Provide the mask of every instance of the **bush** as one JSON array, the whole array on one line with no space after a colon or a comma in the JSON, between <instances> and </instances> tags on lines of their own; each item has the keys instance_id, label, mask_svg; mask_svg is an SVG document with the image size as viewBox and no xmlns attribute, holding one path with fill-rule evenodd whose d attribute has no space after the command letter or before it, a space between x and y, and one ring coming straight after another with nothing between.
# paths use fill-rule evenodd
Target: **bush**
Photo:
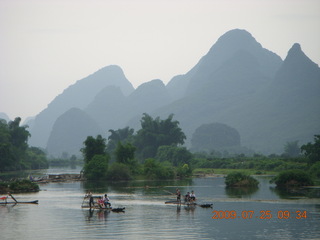
<instances>
[{"instance_id":1,"label":"bush","mask_svg":"<svg viewBox=\"0 0 320 240\"><path fill-rule=\"evenodd\" d=\"M173 168L171 164L167 162L163 163L161 163L154 159L150 158L146 160L143 167L144 167L144 172L145 176L149 179L155 180L156 179L173 179L174 177L174 173Z\"/></svg>"},{"instance_id":2,"label":"bush","mask_svg":"<svg viewBox=\"0 0 320 240\"><path fill-rule=\"evenodd\" d=\"M310 172L313 177L320 179L320 162L316 162L318 163L313 164L310 169Z\"/></svg>"},{"instance_id":3,"label":"bush","mask_svg":"<svg viewBox=\"0 0 320 240\"><path fill-rule=\"evenodd\" d=\"M229 174L228 174L225 179L225 183L227 187L257 187L259 183L256 179L242 172L233 172Z\"/></svg>"},{"instance_id":4,"label":"bush","mask_svg":"<svg viewBox=\"0 0 320 240\"><path fill-rule=\"evenodd\" d=\"M121 180L130 180L132 179L131 172L129 166L126 165L122 163L114 162L110 167L107 174L107 179L110 180L114 181Z\"/></svg>"},{"instance_id":5,"label":"bush","mask_svg":"<svg viewBox=\"0 0 320 240\"><path fill-rule=\"evenodd\" d=\"M39 187L38 184L35 183L30 181L31 180L23 179L25 180L20 180L13 182L9 183L9 186L10 192L14 193L21 192L37 192L39 191Z\"/></svg>"},{"instance_id":6,"label":"bush","mask_svg":"<svg viewBox=\"0 0 320 240\"><path fill-rule=\"evenodd\" d=\"M276 187L293 187L308 186L313 185L313 182L309 174L304 171L300 170L286 170L288 171L283 171L281 172L269 182L274 183L278 186Z\"/></svg>"},{"instance_id":7,"label":"bush","mask_svg":"<svg viewBox=\"0 0 320 240\"><path fill-rule=\"evenodd\" d=\"M94 157L89 161L85 164L84 169L84 173L85 177L89 180L98 180L105 179L107 174L108 166L108 156L106 155L94 155Z\"/></svg>"}]
</instances>

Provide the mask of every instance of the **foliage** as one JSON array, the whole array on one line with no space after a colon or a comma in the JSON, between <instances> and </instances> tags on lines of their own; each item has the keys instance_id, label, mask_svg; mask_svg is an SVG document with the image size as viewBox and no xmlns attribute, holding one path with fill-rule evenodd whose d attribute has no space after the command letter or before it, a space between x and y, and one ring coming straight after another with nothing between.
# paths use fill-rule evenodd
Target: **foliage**
<instances>
[{"instance_id":1,"label":"foliage","mask_svg":"<svg viewBox=\"0 0 320 240\"><path fill-rule=\"evenodd\" d=\"M106 147L106 139L105 139L101 137L103 136L99 135L95 138L89 135L87 138L84 142L85 147L81 149L81 151L83 154L85 163L89 163L92 158L96 155L105 155L107 154Z\"/></svg>"},{"instance_id":2,"label":"foliage","mask_svg":"<svg viewBox=\"0 0 320 240\"><path fill-rule=\"evenodd\" d=\"M320 179L320 161L316 163L311 166L309 171L311 175L312 176L316 178Z\"/></svg>"},{"instance_id":3,"label":"foliage","mask_svg":"<svg viewBox=\"0 0 320 240\"><path fill-rule=\"evenodd\" d=\"M193 156L185 147L167 146L160 146L157 151L156 158L158 160L161 162L168 161L174 166L176 167L180 165L187 164L191 165L190 164L193 157Z\"/></svg>"},{"instance_id":4,"label":"foliage","mask_svg":"<svg viewBox=\"0 0 320 240\"><path fill-rule=\"evenodd\" d=\"M274 183L278 186L276 187L295 187L313 185L313 182L310 176L307 172L300 170L288 170L286 171L282 171L269 182Z\"/></svg>"},{"instance_id":5,"label":"foliage","mask_svg":"<svg viewBox=\"0 0 320 240\"><path fill-rule=\"evenodd\" d=\"M194 133L191 140L192 148L196 151L210 151L228 147L240 146L240 135L237 130L225 124L219 123L214 123L210 124L204 124L197 128Z\"/></svg>"},{"instance_id":6,"label":"foliage","mask_svg":"<svg viewBox=\"0 0 320 240\"><path fill-rule=\"evenodd\" d=\"M146 159L144 165L144 172L145 176L149 179L173 179L175 175L174 171L173 170L172 165L168 164L168 162L164 163L161 163L155 159L149 158L150 159Z\"/></svg>"},{"instance_id":7,"label":"foliage","mask_svg":"<svg viewBox=\"0 0 320 240\"><path fill-rule=\"evenodd\" d=\"M313 144L309 142L301 147L301 150L309 160L309 164L311 165L319 161L320 161L320 135L315 135L314 138L314 142Z\"/></svg>"},{"instance_id":8,"label":"foliage","mask_svg":"<svg viewBox=\"0 0 320 240\"><path fill-rule=\"evenodd\" d=\"M107 179L110 180L114 181L123 180L131 180L132 178L131 172L129 166L125 165L127 164L116 162L114 162L110 167L107 174Z\"/></svg>"},{"instance_id":9,"label":"foliage","mask_svg":"<svg viewBox=\"0 0 320 240\"><path fill-rule=\"evenodd\" d=\"M180 165L177 169L177 175L179 178L183 178L188 177L192 175L192 170L189 166L188 164L182 164L184 165Z\"/></svg>"},{"instance_id":10,"label":"foliage","mask_svg":"<svg viewBox=\"0 0 320 240\"><path fill-rule=\"evenodd\" d=\"M27 141L31 134L27 130L27 126L20 126L21 118L17 117L14 121L9 121L8 123L4 120L0 118L0 167L1 171L17 170L28 169L35 169L47 167L48 163L47 162L45 153L41 150L33 147L29 148Z\"/></svg>"},{"instance_id":11,"label":"foliage","mask_svg":"<svg viewBox=\"0 0 320 240\"><path fill-rule=\"evenodd\" d=\"M27 151L27 161L26 161L30 167L28 168L35 169L44 169L48 168L49 165L46 157L46 153L41 149L36 147L29 147Z\"/></svg>"},{"instance_id":12,"label":"foliage","mask_svg":"<svg viewBox=\"0 0 320 240\"><path fill-rule=\"evenodd\" d=\"M89 180L99 180L106 179L108 168L108 162L109 158L108 155L94 155L94 156L89 162L84 165L84 176Z\"/></svg>"},{"instance_id":13,"label":"foliage","mask_svg":"<svg viewBox=\"0 0 320 240\"><path fill-rule=\"evenodd\" d=\"M119 141L116 150L115 148L115 153L117 162L127 164L131 162L134 158L134 154L136 149L131 143L127 143L124 145L120 142Z\"/></svg>"},{"instance_id":14,"label":"foliage","mask_svg":"<svg viewBox=\"0 0 320 240\"><path fill-rule=\"evenodd\" d=\"M25 192L35 192L39 191L39 187L38 184L35 183L30 181L31 180L23 179L25 180L20 180L12 182L11 182L8 184L10 192L12 193Z\"/></svg>"},{"instance_id":15,"label":"foliage","mask_svg":"<svg viewBox=\"0 0 320 240\"><path fill-rule=\"evenodd\" d=\"M179 121L172 121L173 117L172 113L167 119L161 121L159 117L154 119L150 116L144 112L141 122L141 129L137 133L135 137L134 144L137 148L138 155L143 159L149 158L151 157L155 157L158 147L166 145L169 146L171 145L176 146L179 144L183 144L186 137L179 126Z\"/></svg>"},{"instance_id":16,"label":"foliage","mask_svg":"<svg viewBox=\"0 0 320 240\"><path fill-rule=\"evenodd\" d=\"M123 143L132 142L133 137L134 129L127 127L126 128L115 130L110 129L109 131L111 134L108 138L107 150L109 153L113 152L116 148L118 143L121 142Z\"/></svg>"},{"instance_id":17,"label":"foliage","mask_svg":"<svg viewBox=\"0 0 320 240\"><path fill-rule=\"evenodd\" d=\"M233 172L229 174L228 174L225 179L225 183L227 187L257 187L259 183L256 179L242 172Z\"/></svg>"}]
</instances>

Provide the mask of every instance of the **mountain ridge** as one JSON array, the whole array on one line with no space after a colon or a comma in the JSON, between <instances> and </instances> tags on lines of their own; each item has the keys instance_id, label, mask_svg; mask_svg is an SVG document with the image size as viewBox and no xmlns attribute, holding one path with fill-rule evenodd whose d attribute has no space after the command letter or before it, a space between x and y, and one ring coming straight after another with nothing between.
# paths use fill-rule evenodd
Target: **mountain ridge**
<instances>
[{"instance_id":1,"label":"mountain ridge","mask_svg":"<svg viewBox=\"0 0 320 240\"><path fill-rule=\"evenodd\" d=\"M190 140L194 130L203 124L209 124L214 122L226 124L238 130L241 136L242 145L262 153L280 153L287 141L299 140L303 143L313 138L313 135L319 132L320 113L315 108L320 101L316 93L320 91L320 82L319 67L308 58L303 52L300 45L294 44L284 61L276 54L262 47L248 31L238 29L234 29L221 36L208 52L198 63L185 74L173 77L166 86L159 78L142 84L138 88L127 94L122 93L123 89L116 86L106 86L97 90L94 96L80 109L96 122L104 135L110 129L123 128L127 126L137 129L143 112L164 118L173 113L175 118L180 122L180 126L187 136L186 146L190 147ZM61 135L56 135L56 139L63 138L64 132L58 129L63 128L63 124L60 120L59 127L52 128L51 136L57 131ZM46 149L50 149L49 141ZM79 117L84 115L79 113ZM41 119L41 115L36 118Z\"/></svg>"}]
</instances>

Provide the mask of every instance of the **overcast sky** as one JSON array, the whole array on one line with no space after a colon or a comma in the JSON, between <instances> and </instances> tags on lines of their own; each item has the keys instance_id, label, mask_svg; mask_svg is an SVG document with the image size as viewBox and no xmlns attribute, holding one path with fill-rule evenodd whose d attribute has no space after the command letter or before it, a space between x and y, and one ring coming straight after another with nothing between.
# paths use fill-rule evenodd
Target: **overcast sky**
<instances>
[{"instance_id":1,"label":"overcast sky","mask_svg":"<svg viewBox=\"0 0 320 240\"><path fill-rule=\"evenodd\" d=\"M248 30L262 46L274 52L284 59L288 51L295 42L300 43L303 51L314 63L320 64L320 0L314 0L157 0L47 0L0 0L0 111L8 114L10 118L34 116L44 109L54 98L70 85L104 67L113 64L119 65L130 82L136 87L145 82L155 79L160 79L166 84L173 76L186 73L205 55L221 35L232 29L238 28Z\"/></svg>"}]
</instances>

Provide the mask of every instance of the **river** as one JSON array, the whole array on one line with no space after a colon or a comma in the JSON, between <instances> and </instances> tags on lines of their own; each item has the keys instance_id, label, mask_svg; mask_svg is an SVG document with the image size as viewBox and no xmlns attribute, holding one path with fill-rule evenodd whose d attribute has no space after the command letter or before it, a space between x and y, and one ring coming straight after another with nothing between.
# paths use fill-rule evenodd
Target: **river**
<instances>
[{"instance_id":1,"label":"river","mask_svg":"<svg viewBox=\"0 0 320 240\"><path fill-rule=\"evenodd\" d=\"M259 189L241 190L232 191L225 188L223 177L201 178L177 181L136 181L115 183L105 182L72 182L40 184L41 191L37 193L15 194L16 199L21 201L40 200L38 205L30 204L10 206L0 206L0 232L1 239L21 239L25 240L46 239L269 239L320 239L320 198L303 196L299 193L294 193L287 195L276 191L273 185L269 183L269 177L257 177L260 183ZM126 207L124 213L83 209L81 207L84 195L87 190L91 190L96 194L108 193L113 207ZM199 202L206 203L213 203L213 208L190 207L165 204L165 201L176 199L174 193L176 188L180 189L183 194L194 189ZM319 196L319 190L312 190L314 195Z\"/></svg>"}]
</instances>

